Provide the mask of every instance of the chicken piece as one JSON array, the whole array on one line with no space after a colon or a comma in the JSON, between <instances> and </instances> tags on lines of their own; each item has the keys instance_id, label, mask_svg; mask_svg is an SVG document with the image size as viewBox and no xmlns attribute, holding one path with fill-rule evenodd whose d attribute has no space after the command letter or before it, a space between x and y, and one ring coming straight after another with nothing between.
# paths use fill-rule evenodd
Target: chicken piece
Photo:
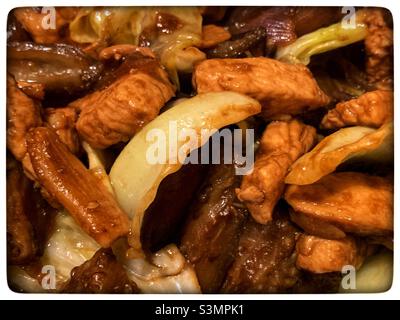
<instances>
[{"instance_id":1,"label":"chicken piece","mask_svg":"<svg viewBox=\"0 0 400 320\"><path fill-rule=\"evenodd\" d=\"M322 120L321 127L325 129L335 129L350 126L368 126L377 128L389 121L393 120L393 91L377 90L375 91L367 92L357 98L342 102L337 104L335 108L329 111Z\"/></svg>"},{"instance_id":2,"label":"chicken piece","mask_svg":"<svg viewBox=\"0 0 400 320\"><path fill-rule=\"evenodd\" d=\"M124 57L126 57L136 52L140 52L143 56L147 56L151 58L155 58L155 54L154 53L150 48L146 47L141 47L129 44L118 44L120 45L115 45L107 47L101 50L99 54L99 59L102 60L110 60L108 59L120 60Z\"/></svg>"},{"instance_id":3,"label":"chicken piece","mask_svg":"<svg viewBox=\"0 0 400 320\"><path fill-rule=\"evenodd\" d=\"M228 30L224 29L223 27L210 24L211 25L207 25L203 26L202 31L202 41L199 47L204 49L205 48L211 48L215 46L220 43L230 39L231 35Z\"/></svg>"},{"instance_id":4,"label":"chicken piece","mask_svg":"<svg viewBox=\"0 0 400 320\"><path fill-rule=\"evenodd\" d=\"M70 293L138 293L139 291L136 284L128 278L125 270L117 260L110 249L99 249L92 258L81 265L74 268L71 272L71 278L70 280L63 289L63 292Z\"/></svg>"},{"instance_id":5,"label":"chicken piece","mask_svg":"<svg viewBox=\"0 0 400 320\"><path fill-rule=\"evenodd\" d=\"M302 214L297 213L292 210L290 213L291 220L298 226L304 230L308 234L318 236L327 239L341 239L346 237L345 232L338 227L330 223L323 220Z\"/></svg>"},{"instance_id":6,"label":"chicken piece","mask_svg":"<svg viewBox=\"0 0 400 320\"><path fill-rule=\"evenodd\" d=\"M123 211L107 188L94 173L84 167L82 163L74 156L51 129L43 127L39 127L31 130L28 134L27 141L28 150L37 179L41 186L45 188L52 198L54 198L65 207L85 232L95 239L102 247L108 247L117 239L122 236L126 235L129 229L129 220L127 216Z\"/></svg>"},{"instance_id":7,"label":"chicken piece","mask_svg":"<svg viewBox=\"0 0 400 320\"><path fill-rule=\"evenodd\" d=\"M369 235L390 235L393 230L393 185L386 179L361 173L351 172L340 172L331 174L310 185L291 185L287 187L284 198L293 207L297 214L301 214L324 222L332 225L344 231L364 236Z\"/></svg>"},{"instance_id":8,"label":"chicken piece","mask_svg":"<svg viewBox=\"0 0 400 320\"><path fill-rule=\"evenodd\" d=\"M240 237L239 246L236 258L229 270L224 284L222 290L223 293L282 293L289 292L301 276L300 272L296 269L295 264L296 257L295 252L296 241L299 234L298 231L287 218L279 217L265 225L261 225L249 218Z\"/></svg>"},{"instance_id":9,"label":"chicken piece","mask_svg":"<svg viewBox=\"0 0 400 320\"><path fill-rule=\"evenodd\" d=\"M39 83L31 83L27 81L18 81L17 84L18 88L22 90L25 94L34 99L41 100L43 100L45 95L45 87L43 84Z\"/></svg>"},{"instance_id":10,"label":"chicken piece","mask_svg":"<svg viewBox=\"0 0 400 320\"><path fill-rule=\"evenodd\" d=\"M365 14L363 17L363 22L366 23L368 29L368 33L364 41L367 60L366 65L366 70L369 82L377 89L389 90L393 90L393 30L388 27L384 17L391 14L382 8L369 8L364 10Z\"/></svg>"},{"instance_id":11,"label":"chicken piece","mask_svg":"<svg viewBox=\"0 0 400 320\"><path fill-rule=\"evenodd\" d=\"M302 65L294 65L263 57L256 58L230 59L209 59L202 62L197 65L193 74L193 84L198 93L225 91L234 91L245 94L260 101L263 106L262 114L266 119L270 119L279 115L286 114L292 115L315 109L325 105L331 100L319 87L308 68Z\"/></svg>"},{"instance_id":12,"label":"chicken piece","mask_svg":"<svg viewBox=\"0 0 400 320\"><path fill-rule=\"evenodd\" d=\"M253 218L258 222L264 224L271 220L273 211L276 204L283 193L285 184L284 180L287 174L289 168L298 158L309 150L314 145L316 138L316 130L312 127L304 124L297 120L286 121L276 121L269 124L262 137L259 150L256 159L253 172L251 174L244 176L240 189L236 191L239 199L246 204Z\"/></svg>"},{"instance_id":13,"label":"chicken piece","mask_svg":"<svg viewBox=\"0 0 400 320\"><path fill-rule=\"evenodd\" d=\"M28 213L31 209L31 192L32 187L31 183L24 175L20 167L19 163L12 159L7 159L7 258L10 264L17 264L26 263L33 259L37 251L37 247L32 226L28 218Z\"/></svg>"},{"instance_id":14,"label":"chicken piece","mask_svg":"<svg viewBox=\"0 0 400 320\"><path fill-rule=\"evenodd\" d=\"M303 269L316 273L324 273L337 271L341 272L343 267L347 265L353 266L357 269L361 266L368 252L367 245L361 241L349 236L345 238L337 240L330 240L308 235L301 235L296 245L297 258L296 263L297 267Z\"/></svg>"},{"instance_id":15,"label":"chicken piece","mask_svg":"<svg viewBox=\"0 0 400 320\"><path fill-rule=\"evenodd\" d=\"M7 76L7 146L16 159L20 161L24 158L27 152L25 138L27 133L30 129L41 125L42 123L40 112L40 105L30 98L18 88L16 82L11 76Z\"/></svg>"},{"instance_id":16,"label":"chicken piece","mask_svg":"<svg viewBox=\"0 0 400 320\"><path fill-rule=\"evenodd\" d=\"M129 67L126 73L117 79L109 86L86 96L74 102L70 105L82 111L77 122L76 127L80 136L92 146L92 147L102 149L119 142L128 140L145 125L157 116L161 108L174 94L174 89L171 83L169 82L167 73L164 71L156 60L137 53L129 57L124 63L124 68Z\"/></svg>"},{"instance_id":17,"label":"chicken piece","mask_svg":"<svg viewBox=\"0 0 400 320\"><path fill-rule=\"evenodd\" d=\"M49 43L55 43L61 39L61 33L63 28L68 24L68 20L55 9L55 17L50 16L53 14L51 11L42 13L42 11L38 8L22 7L14 9L14 14L17 19L28 32L32 37L35 42L40 44ZM54 26L51 25L52 21L54 21Z\"/></svg>"},{"instance_id":18,"label":"chicken piece","mask_svg":"<svg viewBox=\"0 0 400 320\"><path fill-rule=\"evenodd\" d=\"M61 141L67 146L72 153L76 154L79 152L80 148L79 138L75 128L75 123L77 119L77 114L75 109L70 107L63 108L46 108L44 111L44 120L46 126L53 129L58 136Z\"/></svg>"},{"instance_id":19,"label":"chicken piece","mask_svg":"<svg viewBox=\"0 0 400 320\"><path fill-rule=\"evenodd\" d=\"M234 190L238 183L238 176L235 176L235 169L233 165L226 165L222 164L212 166L208 176L202 188L194 200L192 207L184 228L180 247L181 251L194 267L203 293L217 293L222 284L227 270L234 259L238 244L240 231L246 217L247 213L246 209L238 206Z\"/></svg>"}]
</instances>

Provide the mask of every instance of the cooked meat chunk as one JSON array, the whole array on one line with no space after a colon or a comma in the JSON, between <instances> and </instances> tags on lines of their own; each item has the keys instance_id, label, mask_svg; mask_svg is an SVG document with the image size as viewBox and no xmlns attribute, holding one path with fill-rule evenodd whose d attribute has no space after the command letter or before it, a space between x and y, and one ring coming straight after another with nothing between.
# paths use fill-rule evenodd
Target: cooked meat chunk
<instances>
[{"instance_id":1,"label":"cooked meat chunk","mask_svg":"<svg viewBox=\"0 0 400 320\"><path fill-rule=\"evenodd\" d=\"M377 90L375 91L367 92L359 97L345 102L338 103L335 108L331 110L326 114L321 123L321 127L327 129L333 129L357 125L362 126L379 127L386 122L392 120L393 116L393 91Z\"/></svg>"},{"instance_id":2,"label":"cooked meat chunk","mask_svg":"<svg viewBox=\"0 0 400 320\"><path fill-rule=\"evenodd\" d=\"M387 16L391 13L382 8L369 8L365 10L365 15L362 20L367 24L368 32L365 42L365 50L367 59L366 68L369 82L377 89L384 89L389 90L393 89L393 30L389 28L386 22Z\"/></svg>"},{"instance_id":3,"label":"cooked meat chunk","mask_svg":"<svg viewBox=\"0 0 400 320\"><path fill-rule=\"evenodd\" d=\"M178 171L168 176L161 182L154 200L146 211L143 219L141 237L142 247L153 252L157 251L172 243L178 243L180 235L179 232L187 216L189 207L204 179L205 174L207 174L207 165L186 164Z\"/></svg>"},{"instance_id":4,"label":"cooked meat chunk","mask_svg":"<svg viewBox=\"0 0 400 320\"><path fill-rule=\"evenodd\" d=\"M174 94L174 88L169 82L167 74L155 59L136 54L123 63L129 64L130 68L129 72L119 78L109 86L86 96L72 103L71 106L82 110L76 126L80 136L94 148L104 148L121 141L126 141L130 138L144 126L158 115L160 109Z\"/></svg>"},{"instance_id":5,"label":"cooked meat chunk","mask_svg":"<svg viewBox=\"0 0 400 320\"><path fill-rule=\"evenodd\" d=\"M32 37L36 43L54 43L60 40L61 36L61 32L63 28L68 22L56 9L56 16L54 19L55 26L53 27L49 24L51 23L50 19L49 12L42 13L39 8L22 7L14 9L14 14L17 19L28 32Z\"/></svg>"},{"instance_id":6,"label":"cooked meat chunk","mask_svg":"<svg viewBox=\"0 0 400 320\"><path fill-rule=\"evenodd\" d=\"M64 288L62 292L73 293L138 293L139 291L135 283L129 279L123 267L118 262L110 249L99 249L92 258L81 265L74 268L71 272L71 279Z\"/></svg>"},{"instance_id":7,"label":"cooked meat chunk","mask_svg":"<svg viewBox=\"0 0 400 320\"><path fill-rule=\"evenodd\" d=\"M142 54L143 56L147 56L152 58L156 58L154 53L150 48L146 47L141 47L129 44L118 44L120 45L115 45L102 49L99 54L99 59L102 60L110 60L108 59L120 60L124 57L126 57L134 53L138 52Z\"/></svg>"},{"instance_id":8,"label":"cooked meat chunk","mask_svg":"<svg viewBox=\"0 0 400 320\"><path fill-rule=\"evenodd\" d=\"M357 269L361 266L367 254L367 247L365 243L349 236L345 238L337 240L330 240L308 235L301 235L296 245L297 257L296 263L297 267L303 269L316 273L324 273L338 271L340 272L344 266L349 265L353 266Z\"/></svg>"},{"instance_id":9,"label":"cooked meat chunk","mask_svg":"<svg viewBox=\"0 0 400 320\"><path fill-rule=\"evenodd\" d=\"M244 177L240 189L237 189L237 194L239 199L246 204L252 216L257 222L265 224L272 219L272 214L275 206L282 194L285 186L284 180L291 164L310 149L314 145L316 138L316 130L312 127L304 124L297 120L289 121L276 121L269 124L262 137L259 149L252 173Z\"/></svg>"},{"instance_id":10,"label":"cooked meat chunk","mask_svg":"<svg viewBox=\"0 0 400 320\"><path fill-rule=\"evenodd\" d=\"M32 186L30 181L25 176L22 171L18 162L10 158L7 162L7 258L9 263L16 264L26 263L33 259L37 251L37 247L32 226L28 218L32 203L31 202L31 198Z\"/></svg>"},{"instance_id":11,"label":"cooked meat chunk","mask_svg":"<svg viewBox=\"0 0 400 320\"><path fill-rule=\"evenodd\" d=\"M129 220L105 185L74 156L51 129L43 127L39 127L31 130L28 135L27 142L28 151L32 161L32 165L39 183L46 189L49 194L65 207L85 232L95 239L101 246L108 247L118 238L126 234L129 228Z\"/></svg>"},{"instance_id":12,"label":"cooked meat chunk","mask_svg":"<svg viewBox=\"0 0 400 320\"><path fill-rule=\"evenodd\" d=\"M344 275L340 272L323 273L321 274L310 272L302 270L302 275L300 279L293 288L291 292L300 294L311 293L325 293L323 294L332 293L337 293Z\"/></svg>"},{"instance_id":13,"label":"cooked meat chunk","mask_svg":"<svg viewBox=\"0 0 400 320\"><path fill-rule=\"evenodd\" d=\"M295 266L295 248L298 232L291 222L285 218L277 218L265 225L261 225L249 218L240 237L238 252L235 260L228 272L225 282L222 289L222 293L280 293L289 292L299 279L300 273Z\"/></svg>"},{"instance_id":14,"label":"cooked meat chunk","mask_svg":"<svg viewBox=\"0 0 400 320\"><path fill-rule=\"evenodd\" d=\"M36 83L32 83L25 81L18 81L17 84L18 88L22 90L25 94L34 99L41 100L43 100L45 95L45 88L43 84Z\"/></svg>"},{"instance_id":15,"label":"cooked meat chunk","mask_svg":"<svg viewBox=\"0 0 400 320\"><path fill-rule=\"evenodd\" d=\"M30 129L41 125L42 123L40 112L40 105L32 99L30 98L18 88L15 81L11 76L7 76L7 146L16 159L20 161L25 157L27 151L26 146L26 135L29 130Z\"/></svg>"},{"instance_id":16,"label":"cooked meat chunk","mask_svg":"<svg viewBox=\"0 0 400 320\"><path fill-rule=\"evenodd\" d=\"M227 165L221 164L212 166L205 182L199 193L195 199L185 226L183 232L180 249L185 256L194 266L202 291L206 293L215 293L220 289L227 270L234 259L238 243L240 231L246 216L246 210L237 203L234 190L238 183L237 175L235 177L235 169L233 165Z\"/></svg>"},{"instance_id":17,"label":"cooked meat chunk","mask_svg":"<svg viewBox=\"0 0 400 320\"><path fill-rule=\"evenodd\" d=\"M233 59L208 59L198 64L195 69L193 76L193 83L196 88L198 93L223 91L234 91L248 95L258 100L262 103L263 107L262 115L268 119L284 114L297 114L320 107L329 103L329 98L321 90L309 70L304 65L293 65L262 57L255 58Z\"/></svg>"},{"instance_id":18,"label":"cooked meat chunk","mask_svg":"<svg viewBox=\"0 0 400 320\"><path fill-rule=\"evenodd\" d=\"M300 213L301 214L291 211L290 214L291 220L301 228L308 234L318 236L327 239L338 239L345 238L346 236L345 232L338 227L330 223L320 219Z\"/></svg>"},{"instance_id":19,"label":"cooked meat chunk","mask_svg":"<svg viewBox=\"0 0 400 320\"><path fill-rule=\"evenodd\" d=\"M286 201L291 205L298 214L302 214L335 226L343 231L363 235L388 235L392 233L393 229L393 185L386 179L361 173L351 172L341 172L328 175L311 185L291 185L286 189L285 196Z\"/></svg>"},{"instance_id":20,"label":"cooked meat chunk","mask_svg":"<svg viewBox=\"0 0 400 320\"><path fill-rule=\"evenodd\" d=\"M201 48L211 48L215 46L220 43L230 39L231 37L230 33L225 28L211 24L203 26L202 31L202 41L200 47Z\"/></svg>"},{"instance_id":21,"label":"cooked meat chunk","mask_svg":"<svg viewBox=\"0 0 400 320\"><path fill-rule=\"evenodd\" d=\"M51 128L55 131L59 138L69 149L74 154L78 153L80 146L78 135L75 128L75 124L77 117L76 111L74 108L67 107L63 108L46 108L44 111L44 115L45 125Z\"/></svg>"}]
</instances>

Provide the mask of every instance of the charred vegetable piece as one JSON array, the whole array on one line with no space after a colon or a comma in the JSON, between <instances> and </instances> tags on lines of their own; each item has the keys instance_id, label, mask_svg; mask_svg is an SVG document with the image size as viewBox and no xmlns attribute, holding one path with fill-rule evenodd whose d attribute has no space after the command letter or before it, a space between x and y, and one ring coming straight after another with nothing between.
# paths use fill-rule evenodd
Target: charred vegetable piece
<instances>
[{"instance_id":1,"label":"charred vegetable piece","mask_svg":"<svg viewBox=\"0 0 400 320\"><path fill-rule=\"evenodd\" d=\"M321 27L326 26L340 19L340 12L339 8L307 7L239 7L234 9L229 19L229 29L232 34L237 34L249 31L261 26L266 29L270 45L284 45L294 41L297 37L315 30Z\"/></svg>"},{"instance_id":2,"label":"charred vegetable piece","mask_svg":"<svg viewBox=\"0 0 400 320\"><path fill-rule=\"evenodd\" d=\"M190 210L190 214L186 222L181 241L181 251L185 256L194 266L201 287L203 292L208 293L216 292L220 289L227 270L233 261L237 247L240 233L242 225L247 214L247 210L241 206L236 198L234 190L239 184L233 165L224 165L222 164L213 166L200 192L196 197Z\"/></svg>"},{"instance_id":3,"label":"charred vegetable piece","mask_svg":"<svg viewBox=\"0 0 400 320\"><path fill-rule=\"evenodd\" d=\"M234 40L230 40L220 43L214 48L207 52L207 58L237 58L245 55L246 51L248 50L261 41L267 36L267 32L265 28L259 27L256 29L248 32L243 35L238 39Z\"/></svg>"},{"instance_id":4,"label":"charred vegetable piece","mask_svg":"<svg viewBox=\"0 0 400 320\"><path fill-rule=\"evenodd\" d=\"M46 45L29 42L13 42L8 44L7 50L8 60L8 71L13 75L17 82L24 82L33 85L43 85L46 92L53 92L66 94L70 94L86 91L99 76L102 69L102 65L91 58L78 48L67 44L50 44Z\"/></svg>"},{"instance_id":5,"label":"charred vegetable piece","mask_svg":"<svg viewBox=\"0 0 400 320\"><path fill-rule=\"evenodd\" d=\"M129 220L126 214L121 209L112 195L96 176L86 169L83 165L68 149L59 139L55 133L49 128L40 127L29 131L27 142L28 150L38 181L48 192L53 197L66 208L86 233L93 237L102 247L109 247L113 241L127 233L129 228Z\"/></svg>"},{"instance_id":6,"label":"charred vegetable piece","mask_svg":"<svg viewBox=\"0 0 400 320\"><path fill-rule=\"evenodd\" d=\"M206 166L202 165L187 164L182 167L182 169L166 177L161 183L155 199L146 211L143 222L141 237L142 243L145 249L149 249L153 252L160 250L167 244L177 242L179 235L179 228L181 227L188 212L188 207L203 180L207 170Z\"/></svg>"}]
</instances>

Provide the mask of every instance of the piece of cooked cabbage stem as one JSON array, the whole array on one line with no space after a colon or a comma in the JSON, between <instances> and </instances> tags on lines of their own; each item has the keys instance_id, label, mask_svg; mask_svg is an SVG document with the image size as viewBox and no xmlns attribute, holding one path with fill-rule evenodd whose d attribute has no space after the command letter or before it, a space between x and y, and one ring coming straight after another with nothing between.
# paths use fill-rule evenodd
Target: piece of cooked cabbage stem
<instances>
[{"instance_id":1,"label":"piece of cooked cabbage stem","mask_svg":"<svg viewBox=\"0 0 400 320\"><path fill-rule=\"evenodd\" d=\"M291 166L289 173L286 177L285 183L289 184L302 185L312 184L321 178L333 172L343 162L356 159L361 159L381 163L392 163L394 154L393 135L393 123L388 123L377 129L358 126L341 129L326 137L320 142L312 150L301 157Z\"/></svg>"},{"instance_id":2,"label":"piece of cooked cabbage stem","mask_svg":"<svg viewBox=\"0 0 400 320\"><path fill-rule=\"evenodd\" d=\"M162 180L167 176L179 170L182 165L181 161L173 161L177 157L186 156L193 150L201 147L216 130L231 124L239 122L261 111L260 102L241 94L232 92L203 93L179 103L160 115L142 129L138 134L134 136L115 161L110 173L110 177L118 202L132 220L131 234L129 238L129 243L132 248L130 252L132 257L143 257L143 253L140 238L140 231L144 213L147 208L154 199L158 188ZM175 122L178 134L188 129L193 129L198 139L182 139L178 141L175 152L167 152L164 163L150 163L145 155L155 142L148 140L148 136L154 129L164 134L167 138L165 150L169 150L168 137L172 134L170 127L170 122ZM209 129L209 134L204 135L203 129Z\"/></svg>"},{"instance_id":3,"label":"piece of cooked cabbage stem","mask_svg":"<svg viewBox=\"0 0 400 320\"><path fill-rule=\"evenodd\" d=\"M291 44L280 48L277 50L275 58L281 61L292 63L301 63L305 65L309 64L311 56L317 54L340 48L364 39L367 34L367 26L362 21L364 16L364 12L357 12L354 26L349 26L341 22L317 30L301 37Z\"/></svg>"}]
</instances>

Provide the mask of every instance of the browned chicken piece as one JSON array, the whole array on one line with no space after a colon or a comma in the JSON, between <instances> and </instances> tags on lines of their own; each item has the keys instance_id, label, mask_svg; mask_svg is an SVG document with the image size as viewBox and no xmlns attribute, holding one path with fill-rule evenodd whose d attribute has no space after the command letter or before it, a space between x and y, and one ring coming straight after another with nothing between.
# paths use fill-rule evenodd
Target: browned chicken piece
<instances>
[{"instance_id":1,"label":"browned chicken piece","mask_svg":"<svg viewBox=\"0 0 400 320\"><path fill-rule=\"evenodd\" d=\"M86 96L72 103L71 106L81 110L81 112L76 127L80 136L94 148L104 148L122 141L127 141L144 126L158 115L161 108L174 94L174 89L168 78L167 74L156 60L139 54L127 58L124 63L129 65L129 71L119 78L107 87Z\"/></svg>"},{"instance_id":2,"label":"browned chicken piece","mask_svg":"<svg viewBox=\"0 0 400 320\"><path fill-rule=\"evenodd\" d=\"M56 16L52 19L50 11L45 11L43 14L41 9L39 8L22 7L14 10L14 14L17 19L28 32L36 43L44 44L45 43L55 43L61 39L61 33L63 28L67 25L68 21L65 17L69 18L66 14L62 15L57 9L55 12ZM51 25L53 21L54 18L54 26Z\"/></svg>"},{"instance_id":3,"label":"browned chicken piece","mask_svg":"<svg viewBox=\"0 0 400 320\"><path fill-rule=\"evenodd\" d=\"M291 220L298 226L304 230L308 234L318 236L327 239L341 239L346 237L345 232L338 227L330 223L320 219L300 213L300 214L292 210L290 213Z\"/></svg>"},{"instance_id":4,"label":"browned chicken piece","mask_svg":"<svg viewBox=\"0 0 400 320\"><path fill-rule=\"evenodd\" d=\"M385 20L390 13L385 8L367 8L369 9L364 9L366 13L362 20L366 23L368 29L368 33L365 40L365 50L367 59L366 66L366 70L369 82L377 89L392 90L393 88L393 30L389 28Z\"/></svg>"},{"instance_id":5,"label":"browned chicken piece","mask_svg":"<svg viewBox=\"0 0 400 320\"><path fill-rule=\"evenodd\" d=\"M301 235L296 245L297 257L296 263L297 267L303 269L316 273L324 273L337 271L341 272L344 266L349 265L357 269L361 266L368 253L367 245L363 242L352 237L348 236L346 238L335 240L330 240L308 235Z\"/></svg>"},{"instance_id":6,"label":"browned chicken piece","mask_svg":"<svg viewBox=\"0 0 400 320\"><path fill-rule=\"evenodd\" d=\"M180 248L182 252L188 260L194 267L203 293L213 293L218 292L223 282L226 272L234 259L238 244L240 232L247 213L246 209L241 207L236 198L234 191L239 182L233 165L226 165L222 164L212 166L211 170L199 193L194 200L194 204L189 210L190 214L183 229Z\"/></svg>"},{"instance_id":7,"label":"browned chicken piece","mask_svg":"<svg viewBox=\"0 0 400 320\"><path fill-rule=\"evenodd\" d=\"M63 292L70 293L138 293L139 290L135 282L131 281L128 277L125 270L117 260L110 249L99 249L91 259L76 267L71 272L71 278L70 280L63 289Z\"/></svg>"},{"instance_id":8,"label":"browned chicken piece","mask_svg":"<svg viewBox=\"0 0 400 320\"><path fill-rule=\"evenodd\" d=\"M322 120L321 127L327 129L335 129L344 127L357 125L362 126L379 127L385 123L393 119L393 91L378 90L374 91L368 92L357 98L342 102L337 104L335 108L329 111Z\"/></svg>"},{"instance_id":9,"label":"browned chicken piece","mask_svg":"<svg viewBox=\"0 0 400 320\"><path fill-rule=\"evenodd\" d=\"M27 152L25 138L27 133L30 129L41 125L42 123L40 112L40 106L37 102L30 98L18 88L15 81L11 76L7 76L7 146L16 159L20 161L24 158Z\"/></svg>"},{"instance_id":10,"label":"browned chicken piece","mask_svg":"<svg viewBox=\"0 0 400 320\"><path fill-rule=\"evenodd\" d=\"M231 35L228 30L220 26L215 26L217 25L209 24L211 25L207 25L203 26L202 31L202 41L199 47L204 49L205 48L211 48L215 46L220 43L230 39Z\"/></svg>"},{"instance_id":11,"label":"browned chicken piece","mask_svg":"<svg viewBox=\"0 0 400 320\"><path fill-rule=\"evenodd\" d=\"M65 207L85 232L93 238L103 247L108 247L117 239L122 236L126 235L129 229L129 220L127 216L119 206L114 198L103 183L74 156L51 129L43 127L39 127L31 130L28 134L27 141L28 150L37 179L41 186L45 188L52 198L54 198Z\"/></svg>"},{"instance_id":12,"label":"browned chicken piece","mask_svg":"<svg viewBox=\"0 0 400 320\"><path fill-rule=\"evenodd\" d=\"M77 120L77 114L75 109L70 107L63 108L48 108L44 109L44 120L46 126L53 129L58 136L61 141L67 146L72 153L76 154L79 152L80 148L79 138L75 128L75 123Z\"/></svg>"},{"instance_id":13,"label":"browned chicken piece","mask_svg":"<svg viewBox=\"0 0 400 320\"><path fill-rule=\"evenodd\" d=\"M32 83L25 81L18 81L17 84L18 88L20 89L31 98L39 100L43 100L45 95L45 87L43 84L39 83Z\"/></svg>"},{"instance_id":14,"label":"browned chicken piece","mask_svg":"<svg viewBox=\"0 0 400 320\"><path fill-rule=\"evenodd\" d=\"M147 57L155 58L155 54L154 53L150 48L146 47L141 47L129 44L118 44L120 45L115 45L102 49L99 54L99 59L102 60L106 60L113 59L118 61L122 58L130 55L137 52L141 53L144 56L149 56Z\"/></svg>"},{"instance_id":15,"label":"browned chicken piece","mask_svg":"<svg viewBox=\"0 0 400 320\"><path fill-rule=\"evenodd\" d=\"M31 194L32 188L31 182L26 178L22 171L18 162L10 158L11 159L7 159L7 258L10 264L17 264L26 263L33 259L37 251L37 247L32 226L28 218L30 209L32 210Z\"/></svg>"},{"instance_id":16,"label":"browned chicken piece","mask_svg":"<svg viewBox=\"0 0 400 320\"><path fill-rule=\"evenodd\" d=\"M296 241L299 234L297 230L288 219L279 217L265 225L262 225L249 218L240 237L239 246L236 258L229 270L224 284L222 290L223 293L282 293L289 292L301 276L300 272L296 269L295 264L296 257L295 252Z\"/></svg>"},{"instance_id":17,"label":"browned chicken piece","mask_svg":"<svg viewBox=\"0 0 400 320\"><path fill-rule=\"evenodd\" d=\"M258 222L264 224L271 220L273 211L284 190L285 185L284 180L288 172L289 167L302 155L308 151L314 144L316 139L316 130L312 127L304 124L297 120L289 121L276 121L269 124L262 137L259 150L256 159L253 172L243 177L241 188L236 190L239 200L245 203L253 218Z\"/></svg>"},{"instance_id":18,"label":"browned chicken piece","mask_svg":"<svg viewBox=\"0 0 400 320\"><path fill-rule=\"evenodd\" d=\"M291 185L287 187L285 194L286 201L293 207L297 214L301 214L321 221L334 226L345 232L355 233L363 236L368 235L390 235L393 230L393 185L386 179L377 176L373 176L362 173L350 172L341 172L328 175L311 185Z\"/></svg>"},{"instance_id":19,"label":"browned chicken piece","mask_svg":"<svg viewBox=\"0 0 400 320\"><path fill-rule=\"evenodd\" d=\"M230 59L208 59L198 64L195 68L193 75L193 84L197 89L197 93L227 91L234 91L245 94L260 101L263 107L262 114L267 120L283 114L287 114L294 115L318 108L327 104L331 100L319 87L308 68L302 65L294 65L263 57L256 58Z\"/></svg>"}]
</instances>

